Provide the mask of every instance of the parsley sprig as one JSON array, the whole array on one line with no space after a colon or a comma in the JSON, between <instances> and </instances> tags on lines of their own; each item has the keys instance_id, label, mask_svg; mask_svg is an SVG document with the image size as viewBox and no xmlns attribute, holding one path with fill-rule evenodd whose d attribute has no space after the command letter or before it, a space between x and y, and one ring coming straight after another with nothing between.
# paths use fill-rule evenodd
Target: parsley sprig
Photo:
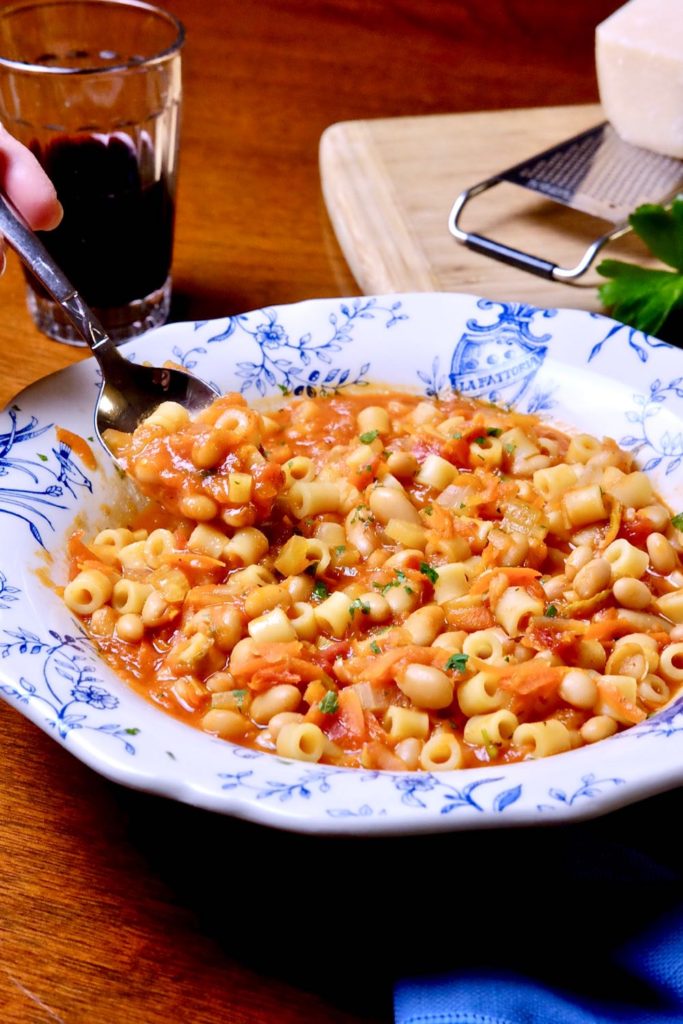
<instances>
[{"instance_id":1,"label":"parsley sprig","mask_svg":"<svg viewBox=\"0 0 683 1024\"><path fill-rule=\"evenodd\" d=\"M319 703L318 707L321 712L325 714L336 714L338 710L338 697L335 691L329 690Z\"/></svg>"},{"instance_id":2,"label":"parsley sprig","mask_svg":"<svg viewBox=\"0 0 683 1024\"><path fill-rule=\"evenodd\" d=\"M454 670L460 673L464 673L469 656L463 653L456 653L450 656L444 667L445 670L450 671Z\"/></svg>"},{"instance_id":3,"label":"parsley sprig","mask_svg":"<svg viewBox=\"0 0 683 1024\"><path fill-rule=\"evenodd\" d=\"M359 439L362 444L370 445L379 435L379 430L373 430L366 432L359 435Z\"/></svg>"},{"instance_id":4,"label":"parsley sprig","mask_svg":"<svg viewBox=\"0 0 683 1024\"><path fill-rule=\"evenodd\" d=\"M370 614L371 610L371 607L359 597L353 600L349 608L349 616L353 620L356 610L366 615Z\"/></svg>"},{"instance_id":5,"label":"parsley sprig","mask_svg":"<svg viewBox=\"0 0 683 1024\"><path fill-rule=\"evenodd\" d=\"M319 602L323 601L329 597L329 592L327 587L323 581L317 581L314 587L311 595L312 599Z\"/></svg>"},{"instance_id":6,"label":"parsley sprig","mask_svg":"<svg viewBox=\"0 0 683 1024\"><path fill-rule=\"evenodd\" d=\"M439 580L439 573L427 563L422 560L419 565L419 572L423 575L434 585Z\"/></svg>"},{"instance_id":7,"label":"parsley sprig","mask_svg":"<svg viewBox=\"0 0 683 1024\"><path fill-rule=\"evenodd\" d=\"M643 204L628 218L633 231L646 243L653 255L674 270L661 270L646 268L617 260L604 260L597 267L598 273L610 280L598 288L601 300L615 318L643 332L656 335L674 310L683 309L683 194L675 198L669 209L657 204Z\"/></svg>"}]
</instances>

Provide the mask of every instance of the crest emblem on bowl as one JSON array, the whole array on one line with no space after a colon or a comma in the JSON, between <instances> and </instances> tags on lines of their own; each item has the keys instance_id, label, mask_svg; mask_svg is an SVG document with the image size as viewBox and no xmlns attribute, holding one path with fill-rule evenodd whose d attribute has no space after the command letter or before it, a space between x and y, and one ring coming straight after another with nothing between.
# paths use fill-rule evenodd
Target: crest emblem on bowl
<instances>
[{"instance_id":1,"label":"crest emblem on bowl","mask_svg":"<svg viewBox=\"0 0 683 1024\"><path fill-rule=\"evenodd\" d=\"M484 310L500 307L497 320L490 324L482 324L478 320L470 319L453 352L449 377L452 388L466 396L509 405L517 401L528 388L545 359L551 334L536 335L532 333L532 318L537 314L547 317L555 315L556 310L540 310L533 306L517 303L497 303L482 298L476 305Z\"/></svg>"}]
</instances>

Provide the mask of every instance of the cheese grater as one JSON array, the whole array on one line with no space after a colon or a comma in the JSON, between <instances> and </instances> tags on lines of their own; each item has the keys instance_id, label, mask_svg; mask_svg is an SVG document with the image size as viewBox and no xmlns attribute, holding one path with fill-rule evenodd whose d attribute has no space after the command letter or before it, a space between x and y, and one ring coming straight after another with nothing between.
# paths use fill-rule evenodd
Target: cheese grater
<instances>
[{"instance_id":1,"label":"cheese grater","mask_svg":"<svg viewBox=\"0 0 683 1024\"><path fill-rule=\"evenodd\" d=\"M608 122L604 122L464 190L455 201L449 217L449 230L456 239L471 249L544 278L574 284L589 269L599 252L606 244L630 231L629 216L642 203L667 203L683 188L683 162L624 142ZM518 185L571 208L611 223L612 228L592 242L576 265L570 268L561 267L551 261L506 245L482 235L465 231L458 225L462 211L470 200L503 181Z\"/></svg>"}]
</instances>

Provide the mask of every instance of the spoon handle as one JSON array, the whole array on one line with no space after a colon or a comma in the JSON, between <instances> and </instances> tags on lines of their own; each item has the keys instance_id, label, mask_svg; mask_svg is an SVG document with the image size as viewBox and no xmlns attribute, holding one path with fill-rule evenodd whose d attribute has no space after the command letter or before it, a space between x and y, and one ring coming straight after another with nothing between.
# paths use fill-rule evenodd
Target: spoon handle
<instances>
[{"instance_id":1,"label":"spoon handle","mask_svg":"<svg viewBox=\"0 0 683 1024\"><path fill-rule=\"evenodd\" d=\"M106 376L116 375L122 363L126 363L102 325L52 258L39 238L25 223L6 196L0 193L0 231L8 243L17 253L27 267L60 306L93 353Z\"/></svg>"}]
</instances>

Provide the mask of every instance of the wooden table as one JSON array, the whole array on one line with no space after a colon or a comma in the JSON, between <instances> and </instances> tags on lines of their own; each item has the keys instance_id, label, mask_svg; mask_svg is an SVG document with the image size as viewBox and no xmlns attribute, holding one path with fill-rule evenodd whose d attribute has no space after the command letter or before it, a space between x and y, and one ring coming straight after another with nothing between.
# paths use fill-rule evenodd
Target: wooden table
<instances>
[{"instance_id":1,"label":"wooden table","mask_svg":"<svg viewBox=\"0 0 683 1024\"><path fill-rule=\"evenodd\" d=\"M406 840L329 840L281 834L119 788L101 779L8 707L0 702L0 1021L4 1024L184 1024L390 1021L393 973L462 962L464 937L491 947L503 936L496 897L486 879L504 878L511 891L529 896L542 929L547 895L561 897L563 870L590 839L609 862L637 828L648 851L661 856L663 824L676 810L671 795L573 829L467 834ZM317 141L327 124L343 119L595 101L593 26L617 6L616 0L575 0L569 5L536 0L260 0L174 0L167 5L186 23L185 79L186 101L174 271L174 318L204 318L317 296L358 294L326 218L317 173ZM82 357L82 352L49 341L34 329L25 310L21 274L13 260L0 288L0 403L37 378ZM472 907L464 902L464 880L473 863L482 881ZM320 926L312 935L298 909L311 903L320 909ZM665 872L681 880L673 852Z\"/></svg>"}]
</instances>

